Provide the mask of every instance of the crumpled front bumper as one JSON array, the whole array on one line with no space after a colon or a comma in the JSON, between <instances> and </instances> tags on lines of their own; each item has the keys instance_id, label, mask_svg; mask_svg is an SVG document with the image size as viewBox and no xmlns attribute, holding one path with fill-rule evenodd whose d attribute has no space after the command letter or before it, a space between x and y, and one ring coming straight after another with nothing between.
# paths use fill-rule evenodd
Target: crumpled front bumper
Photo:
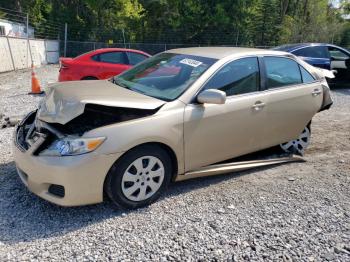
<instances>
[{"instance_id":1,"label":"crumpled front bumper","mask_svg":"<svg viewBox=\"0 0 350 262\"><path fill-rule=\"evenodd\" d=\"M62 206L71 206L84 205L98 203L103 201L103 184L108 171L115 161L119 158L121 154L97 154L93 152L86 154L74 156L55 157L35 155L30 147L39 147L35 144L43 142L38 139L27 149L23 148L18 142L19 134L19 130L26 120L25 118L16 128L15 137L13 145L13 152L18 173L21 179L30 191L42 198L49 201ZM50 190L55 186L63 189L63 194L56 195L54 190Z\"/></svg>"}]
</instances>

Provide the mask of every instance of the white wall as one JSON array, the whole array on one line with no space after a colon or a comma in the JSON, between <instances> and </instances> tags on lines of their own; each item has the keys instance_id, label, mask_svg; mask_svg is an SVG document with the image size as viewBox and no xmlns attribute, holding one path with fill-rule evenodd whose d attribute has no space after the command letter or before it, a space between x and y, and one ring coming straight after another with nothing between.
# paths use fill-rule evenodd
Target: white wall
<instances>
[{"instance_id":1,"label":"white wall","mask_svg":"<svg viewBox=\"0 0 350 262\"><path fill-rule=\"evenodd\" d=\"M22 69L31 67L32 62L35 66L39 66L43 64L54 63L59 63L59 40L52 40L30 39L28 47L28 40L24 38L18 38L1 36L0 39L0 72L12 71L13 70Z\"/></svg>"},{"instance_id":2,"label":"white wall","mask_svg":"<svg viewBox=\"0 0 350 262\"><path fill-rule=\"evenodd\" d=\"M26 29L26 25L24 24L14 22L5 20L4 19L0 19L0 26L3 26L5 29L5 34L6 36L19 37L27 37ZM33 27L29 26L28 30L29 32L29 37L32 38L34 37L34 31Z\"/></svg>"}]
</instances>

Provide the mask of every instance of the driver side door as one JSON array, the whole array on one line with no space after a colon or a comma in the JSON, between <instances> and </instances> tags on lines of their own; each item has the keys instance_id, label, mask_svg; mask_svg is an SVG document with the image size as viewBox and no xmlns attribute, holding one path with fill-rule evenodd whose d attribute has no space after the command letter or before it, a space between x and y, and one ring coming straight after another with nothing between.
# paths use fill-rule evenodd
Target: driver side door
<instances>
[{"instance_id":1,"label":"driver side door","mask_svg":"<svg viewBox=\"0 0 350 262\"><path fill-rule=\"evenodd\" d=\"M202 88L202 91L206 89L218 89L226 92L227 98L225 104L201 104L194 102L186 106L184 116L184 133L185 167L186 171L194 170L198 168L222 161L241 155L256 151L261 149L261 141L263 138L263 128L265 120L265 112L266 94L260 91L260 74L258 57L248 57L229 62L216 72Z\"/></svg>"}]
</instances>

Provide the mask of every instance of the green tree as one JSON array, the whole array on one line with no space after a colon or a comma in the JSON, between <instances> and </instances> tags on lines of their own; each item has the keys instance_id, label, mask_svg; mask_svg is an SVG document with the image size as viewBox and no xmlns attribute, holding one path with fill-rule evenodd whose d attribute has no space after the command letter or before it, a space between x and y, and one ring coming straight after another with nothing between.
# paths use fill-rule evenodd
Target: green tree
<instances>
[{"instance_id":1,"label":"green tree","mask_svg":"<svg viewBox=\"0 0 350 262\"><path fill-rule=\"evenodd\" d=\"M123 30L127 42L170 43L174 47L178 44L196 45L200 44L211 45L221 45L268 46L296 42L323 42L348 43L349 22L347 18L350 13L350 4L348 0L340 0L340 7L332 6L330 0L185 0L43 0L0 0L0 7L11 9L24 13L8 13L3 11L2 17L9 19L19 16L24 21L23 17L27 11L30 15L30 24L35 27L35 34L40 37L54 38L63 36L64 23L68 23L68 40L99 41L104 42L111 38L114 42L123 42Z\"/></svg>"}]
</instances>

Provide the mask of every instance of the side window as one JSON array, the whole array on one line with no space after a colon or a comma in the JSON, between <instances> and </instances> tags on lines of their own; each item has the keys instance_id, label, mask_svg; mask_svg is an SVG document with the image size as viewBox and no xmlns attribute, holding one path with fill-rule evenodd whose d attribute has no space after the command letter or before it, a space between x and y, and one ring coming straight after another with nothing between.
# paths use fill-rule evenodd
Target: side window
<instances>
[{"instance_id":1,"label":"side window","mask_svg":"<svg viewBox=\"0 0 350 262\"><path fill-rule=\"evenodd\" d=\"M337 48L332 47L328 47L329 53L330 53L330 57L335 60L346 60L350 58L350 56L346 54L346 53L341 50Z\"/></svg>"},{"instance_id":2,"label":"side window","mask_svg":"<svg viewBox=\"0 0 350 262\"><path fill-rule=\"evenodd\" d=\"M281 57L265 57L264 60L266 69L267 79L267 88L275 88L302 83L301 73L300 72L298 63L290 59Z\"/></svg>"},{"instance_id":3,"label":"side window","mask_svg":"<svg viewBox=\"0 0 350 262\"><path fill-rule=\"evenodd\" d=\"M95 55L90 58L95 61L101 61L99 59L99 55Z\"/></svg>"},{"instance_id":4,"label":"side window","mask_svg":"<svg viewBox=\"0 0 350 262\"><path fill-rule=\"evenodd\" d=\"M148 58L149 57L147 57L143 55L138 53L128 52L127 53L129 61L130 66L131 65L135 65L139 63Z\"/></svg>"},{"instance_id":5,"label":"side window","mask_svg":"<svg viewBox=\"0 0 350 262\"><path fill-rule=\"evenodd\" d=\"M102 62L114 64L126 64L125 53L123 52L106 52L108 53L103 53L99 54L99 61Z\"/></svg>"},{"instance_id":6,"label":"side window","mask_svg":"<svg viewBox=\"0 0 350 262\"><path fill-rule=\"evenodd\" d=\"M258 58L244 58L233 61L229 63L222 68L208 81L204 87L204 89L218 89L226 92L226 95L229 96L241 94L258 91L259 89L259 79L260 81L259 73Z\"/></svg>"},{"instance_id":7,"label":"side window","mask_svg":"<svg viewBox=\"0 0 350 262\"><path fill-rule=\"evenodd\" d=\"M328 58L328 51L326 47L322 46L314 46L312 47L306 47L292 52L294 55L299 56L305 57L320 58Z\"/></svg>"},{"instance_id":8,"label":"side window","mask_svg":"<svg viewBox=\"0 0 350 262\"><path fill-rule=\"evenodd\" d=\"M315 78L305 69L301 66L299 65L302 77L303 83L311 83L315 81Z\"/></svg>"},{"instance_id":9,"label":"side window","mask_svg":"<svg viewBox=\"0 0 350 262\"><path fill-rule=\"evenodd\" d=\"M5 27L4 26L0 26L0 36L6 35L5 34Z\"/></svg>"}]
</instances>

